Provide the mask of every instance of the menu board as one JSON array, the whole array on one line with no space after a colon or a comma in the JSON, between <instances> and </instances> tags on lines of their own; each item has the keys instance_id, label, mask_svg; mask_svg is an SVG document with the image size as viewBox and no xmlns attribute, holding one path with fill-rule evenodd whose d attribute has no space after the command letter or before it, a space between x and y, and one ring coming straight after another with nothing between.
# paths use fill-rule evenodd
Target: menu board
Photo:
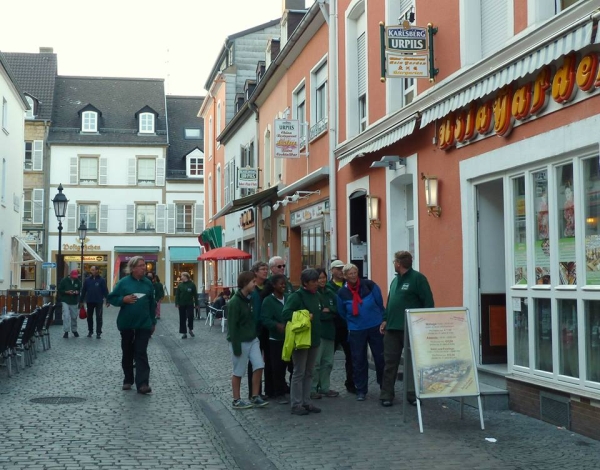
<instances>
[{"instance_id":1,"label":"menu board","mask_svg":"<svg viewBox=\"0 0 600 470\"><path fill-rule=\"evenodd\" d=\"M417 398L431 398L473 396L479 395L479 388L474 350L468 313L467 309L445 308L447 309L417 309L407 310L408 330L412 354L412 363L414 375Z\"/></svg>"}]
</instances>

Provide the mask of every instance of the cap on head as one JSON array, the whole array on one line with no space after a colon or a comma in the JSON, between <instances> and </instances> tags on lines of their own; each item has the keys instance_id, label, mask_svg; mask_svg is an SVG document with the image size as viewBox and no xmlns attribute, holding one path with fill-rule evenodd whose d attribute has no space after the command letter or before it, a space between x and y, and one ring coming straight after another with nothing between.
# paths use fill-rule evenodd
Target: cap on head
<instances>
[{"instance_id":1,"label":"cap on head","mask_svg":"<svg viewBox=\"0 0 600 470\"><path fill-rule=\"evenodd\" d=\"M77 269L73 269L70 273L70 277L72 278L76 278L79 277L79 271Z\"/></svg>"},{"instance_id":2,"label":"cap on head","mask_svg":"<svg viewBox=\"0 0 600 470\"><path fill-rule=\"evenodd\" d=\"M340 260L334 260L333 262L332 260L330 267L333 268L343 268L345 265L345 263Z\"/></svg>"}]
</instances>

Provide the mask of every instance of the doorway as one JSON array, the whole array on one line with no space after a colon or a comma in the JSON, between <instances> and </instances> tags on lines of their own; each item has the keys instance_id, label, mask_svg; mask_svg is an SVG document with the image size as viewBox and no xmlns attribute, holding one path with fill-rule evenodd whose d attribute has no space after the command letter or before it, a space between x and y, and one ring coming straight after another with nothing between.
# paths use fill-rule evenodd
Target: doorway
<instances>
[{"instance_id":1,"label":"doorway","mask_svg":"<svg viewBox=\"0 0 600 470\"><path fill-rule=\"evenodd\" d=\"M356 190L349 197L350 258L349 262L356 265L362 278L368 278L368 257L367 230L368 226L367 221L367 192L364 190Z\"/></svg>"},{"instance_id":2,"label":"doorway","mask_svg":"<svg viewBox=\"0 0 600 470\"><path fill-rule=\"evenodd\" d=\"M476 186L477 214L477 239L479 294L479 322L480 344L480 358L481 364L505 364L507 360L507 327L506 304L505 259L504 211L503 179L497 179Z\"/></svg>"}]
</instances>

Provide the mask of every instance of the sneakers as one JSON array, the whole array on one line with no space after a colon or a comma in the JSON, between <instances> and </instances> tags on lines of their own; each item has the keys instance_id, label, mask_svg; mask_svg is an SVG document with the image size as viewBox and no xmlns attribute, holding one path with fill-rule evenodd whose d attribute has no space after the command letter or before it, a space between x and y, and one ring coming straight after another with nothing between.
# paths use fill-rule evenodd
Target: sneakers
<instances>
[{"instance_id":1,"label":"sneakers","mask_svg":"<svg viewBox=\"0 0 600 470\"><path fill-rule=\"evenodd\" d=\"M90 331L87 336L87 338L91 338L93 335L92 331L91 333Z\"/></svg>"},{"instance_id":2,"label":"sneakers","mask_svg":"<svg viewBox=\"0 0 600 470\"><path fill-rule=\"evenodd\" d=\"M152 390L149 385L145 384L143 385L137 389L137 392L141 394L148 394L152 392Z\"/></svg>"},{"instance_id":3,"label":"sneakers","mask_svg":"<svg viewBox=\"0 0 600 470\"><path fill-rule=\"evenodd\" d=\"M322 394L325 397L330 398L337 397L339 396L339 392L334 390L329 390L329 391Z\"/></svg>"},{"instance_id":4,"label":"sneakers","mask_svg":"<svg viewBox=\"0 0 600 470\"><path fill-rule=\"evenodd\" d=\"M68 338L68 332L64 332L63 337L64 338Z\"/></svg>"},{"instance_id":5,"label":"sneakers","mask_svg":"<svg viewBox=\"0 0 600 470\"><path fill-rule=\"evenodd\" d=\"M391 400L387 400L383 399L385 400L381 400L381 405L384 407L389 407L393 406L393 402Z\"/></svg>"},{"instance_id":6,"label":"sneakers","mask_svg":"<svg viewBox=\"0 0 600 470\"><path fill-rule=\"evenodd\" d=\"M309 411L303 407L301 406L296 406L291 409L291 414L296 415L308 415L309 413Z\"/></svg>"},{"instance_id":7,"label":"sneakers","mask_svg":"<svg viewBox=\"0 0 600 470\"><path fill-rule=\"evenodd\" d=\"M357 393L356 398L357 401L365 401L366 397L367 396L363 393Z\"/></svg>"},{"instance_id":8,"label":"sneakers","mask_svg":"<svg viewBox=\"0 0 600 470\"><path fill-rule=\"evenodd\" d=\"M187 334L183 334L182 337L182 339L187 339Z\"/></svg>"},{"instance_id":9,"label":"sneakers","mask_svg":"<svg viewBox=\"0 0 600 470\"><path fill-rule=\"evenodd\" d=\"M313 399L321 399L323 395L321 393L315 392L311 392L310 394L310 398Z\"/></svg>"},{"instance_id":10,"label":"sneakers","mask_svg":"<svg viewBox=\"0 0 600 470\"><path fill-rule=\"evenodd\" d=\"M189 334L191 337L195 337L195 335L192 330L189 330Z\"/></svg>"},{"instance_id":11,"label":"sneakers","mask_svg":"<svg viewBox=\"0 0 600 470\"><path fill-rule=\"evenodd\" d=\"M248 409L253 407L253 404L246 401L241 399L239 399L233 400L232 404L232 408L235 409Z\"/></svg>"},{"instance_id":12,"label":"sneakers","mask_svg":"<svg viewBox=\"0 0 600 470\"><path fill-rule=\"evenodd\" d=\"M321 413L321 409L313 405L303 405L304 409L311 413Z\"/></svg>"},{"instance_id":13,"label":"sneakers","mask_svg":"<svg viewBox=\"0 0 600 470\"><path fill-rule=\"evenodd\" d=\"M97 334L96 337L97 339L101 339L101 334Z\"/></svg>"},{"instance_id":14,"label":"sneakers","mask_svg":"<svg viewBox=\"0 0 600 470\"><path fill-rule=\"evenodd\" d=\"M263 407L267 405L268 405L269 402L262 399L260 395L259 397L258 395L251 398L250 403L255 407Z\"/></svg>"},{"instance_id":15,"label":"sneakers","mask_svg":"<svg viewBox=\"0 0 600 470\"><path fill-rule=\"evenodd\" d=\"M122 386L122 390L127 390L127 391L132 389L132 384L124 383Z\"/></svg>"},{"instance_id":16,"label":"sneakers","mask_svg":"<svg viewBox=\"0 0 600 470\"><path fill-rule=\"evenodd\" d=\"M79 336L78 332L74 331L76 332L72 332L73 336L77 338L79 337Z\"/></svg>"}]
</instances>

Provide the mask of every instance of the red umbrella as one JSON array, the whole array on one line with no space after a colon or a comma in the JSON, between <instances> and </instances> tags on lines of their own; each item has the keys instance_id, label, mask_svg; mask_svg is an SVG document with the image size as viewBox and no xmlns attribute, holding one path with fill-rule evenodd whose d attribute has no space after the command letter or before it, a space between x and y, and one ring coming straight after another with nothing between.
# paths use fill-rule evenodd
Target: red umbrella
<instances>
[{"instance_id":1,"label":"red umbrella","mask_svg":"<svg viewBox=\"0 0 600 470\"><path fill-rule=\"evenodd\" d=\"M218 260L229 260L250 259L252 256L248 253L239 249L232 247L220 247L205 252L196 259L203 261L212 260L220 261Z\"/></svg>"}]
</instances>

